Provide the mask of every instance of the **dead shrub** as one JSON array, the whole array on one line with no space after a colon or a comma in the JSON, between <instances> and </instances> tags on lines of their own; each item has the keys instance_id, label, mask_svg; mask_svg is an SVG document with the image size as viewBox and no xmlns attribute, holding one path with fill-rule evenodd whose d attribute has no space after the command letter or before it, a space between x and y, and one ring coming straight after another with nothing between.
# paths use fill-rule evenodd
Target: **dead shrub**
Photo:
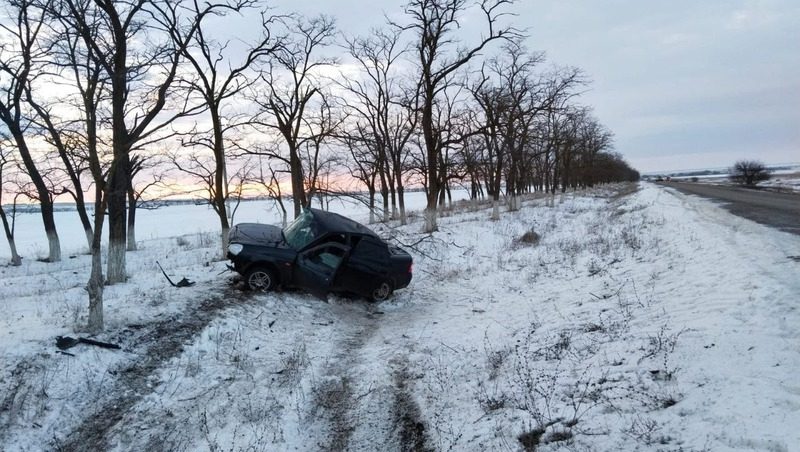
<instances>
[{"instance_id":1,"label":"dead shrub","mask_svg":"<svg viewBox=\"0 0 800 452\"><path fill-rule=\"evenodd\" d=\"M515 244L519 245L528 246L535 246L540 243L541 237L532 227L531 229L515 240Z\"/></svg>"},{"instance_id":2,"label":"dead shrub","mask_svg":"<svg viewBox=\"0 0 800 452\"><path fill-rule=\"evenodd\" d=\"M543 428L537 428L528 431L521 434L517 437L522 446L524 451L529 452L537 451L536 450L541 440L542 435L544 435L545 431Z\"/></svg>"}]
</instances>

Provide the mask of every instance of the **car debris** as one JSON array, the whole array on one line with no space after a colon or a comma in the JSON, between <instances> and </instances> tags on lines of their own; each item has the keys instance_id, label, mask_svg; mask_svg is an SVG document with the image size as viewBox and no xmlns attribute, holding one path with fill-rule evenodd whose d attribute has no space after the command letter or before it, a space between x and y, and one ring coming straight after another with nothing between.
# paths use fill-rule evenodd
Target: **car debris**
<instances>
[{"instance_id":1,"label":"car debris","mask_svg":"<svg viewBox=\"0 0 800 452\"><path fill-rule=\"evenodd\" d=\"M114 349L121 349L119 345L114 344L81 337L75 338L67 336L56 336L56 347L63 351L64 350L71 348L79 344L84 344L91 345L103 348ZM69 354L65 352L64 354Z\"/></svg>"},{"instance_id":2,"label":"car debris","mask_svg":"<svg viewBox=\"0 0 800 452\"><path fill-rule=\"evenodd\" d=\"M172 286L177 288L188 287L195 285L195 281L191 281L184 277L178 283L174 283L171 279L167 274L161 265L157 260L156 263L161 270L165 277Z\"/></svg>"}]
</instances>

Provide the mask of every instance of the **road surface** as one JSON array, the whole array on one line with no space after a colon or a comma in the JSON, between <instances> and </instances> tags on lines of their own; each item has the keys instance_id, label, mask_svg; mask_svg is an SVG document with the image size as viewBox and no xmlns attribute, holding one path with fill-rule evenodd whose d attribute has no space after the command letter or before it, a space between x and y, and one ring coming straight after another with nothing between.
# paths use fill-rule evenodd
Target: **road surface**
<instances>
[{"instance_id":1,"label":"road surface","mask_svg":"<svg viewBox=\"0 0 800 452\"><path fill-rule=\"evenodd\" d=\"M800 194L777 192L732 186L714 185L680 182L664 182L662 185L674 188L682 192L701 196L722 202L723 207L735 214L763 224L796 234L800 235Z\"/></svg>"}]
</instances>

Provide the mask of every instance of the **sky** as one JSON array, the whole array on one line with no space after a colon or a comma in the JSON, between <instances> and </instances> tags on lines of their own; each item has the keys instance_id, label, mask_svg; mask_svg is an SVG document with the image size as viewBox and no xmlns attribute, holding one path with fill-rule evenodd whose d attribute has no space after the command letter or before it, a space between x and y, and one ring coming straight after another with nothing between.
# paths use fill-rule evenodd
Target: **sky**
<instances>
[{"instance_id":1,"label":"sky","mask_svg":"<svg viewBox=\"0 0 800 452\"><path fill-rule=\"evenodd\" d=\"M615 149L642 173L688 169L729 167L738 159L756 159L772 164L800 162L800 4L795 0L680 0L665 2L633 0L520 0L511 8L517 15L513 20L518 27L526 29L528 49L545 51L551 64L580 67L593 82L579 102L592 106L598 119L615 133ZM371 26L381 26L384 14L402 20L402 0L359 1L355 0L278 0L271 3L282 11L290 10L310 15L322 13L336 17L339 29L349 34L365 33ZM477 32L478 21L463 20L465 43Z\"/></svg>"}]
</instances>

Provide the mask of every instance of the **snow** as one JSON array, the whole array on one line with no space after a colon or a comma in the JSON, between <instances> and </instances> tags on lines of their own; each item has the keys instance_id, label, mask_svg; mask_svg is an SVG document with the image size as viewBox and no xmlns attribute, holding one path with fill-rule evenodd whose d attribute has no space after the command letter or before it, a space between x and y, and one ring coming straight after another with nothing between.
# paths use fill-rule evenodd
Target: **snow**
<instances>
[{"instance_id":1,"label":"snow","mask_svg":"<svg viewBox=\"0 0 800 452\"><path fill-rule=\"evenodd\" d=\"M800 165L794 164L781 165L778 169L772 169L770 174L770 179L758 183L758 187L765 188L776 191L789 192L800 192ZM691 176L673 176L672 179L676 181L692 181L696 183L701 183L719 185L734 185L729 178L729 174L725 173Z\"/></svg>"},{"instance_id":2,"label":"snow","mask_svg":"<svg viewBox=\"0 0 800 452\"><path fill-rule=\"evenodd\" d=\"M526 199L518 212L502 212L500 221L489 221L490 208L463 203L444 214L433 237L422 236L419 212L409 226L373 225L377 233L400 244L413 244L415 276L410 286L380 304L332 296L327 304L299 292L243 294L230 287L224 261L217 261L213 213L204 207L179 206L141 212L138 234L141 250L128 255L130 282L106 288L106 332L96 338L122 344L119 351L80 346L67 350L76 356L55 354L55 335L80 335L88 304L83 288L90 259L83 254L54 265L26 259L21 267L0 267L0 430L0 442L9 450L55 449L79 440L106 450L407 450L419 446L434 450L522 450L524 439L542 450L800 450L799 340L800 238L736 217L708 201L644 182L635 190L625 186ZM236 221L278 222L268 203L254 202L241 207ZM174 279L186 276L198 284L186 289L170 288L154 263L157 259ZM82 232L62 232L62 242L76 245L65 254L80 251ZM337 210L366 221L364 208L339 204ZM541 237L537 245L517 240L530 229ZM94 413L110 413L111 421L95 421ZM24 253L36 248L36 241L26 242ZM92 429L103 432L99 439L87 433ZM187 340L170 349L174 338ZM421 196L410 204L421 209Z\"/></svg>"}]
</instances>

